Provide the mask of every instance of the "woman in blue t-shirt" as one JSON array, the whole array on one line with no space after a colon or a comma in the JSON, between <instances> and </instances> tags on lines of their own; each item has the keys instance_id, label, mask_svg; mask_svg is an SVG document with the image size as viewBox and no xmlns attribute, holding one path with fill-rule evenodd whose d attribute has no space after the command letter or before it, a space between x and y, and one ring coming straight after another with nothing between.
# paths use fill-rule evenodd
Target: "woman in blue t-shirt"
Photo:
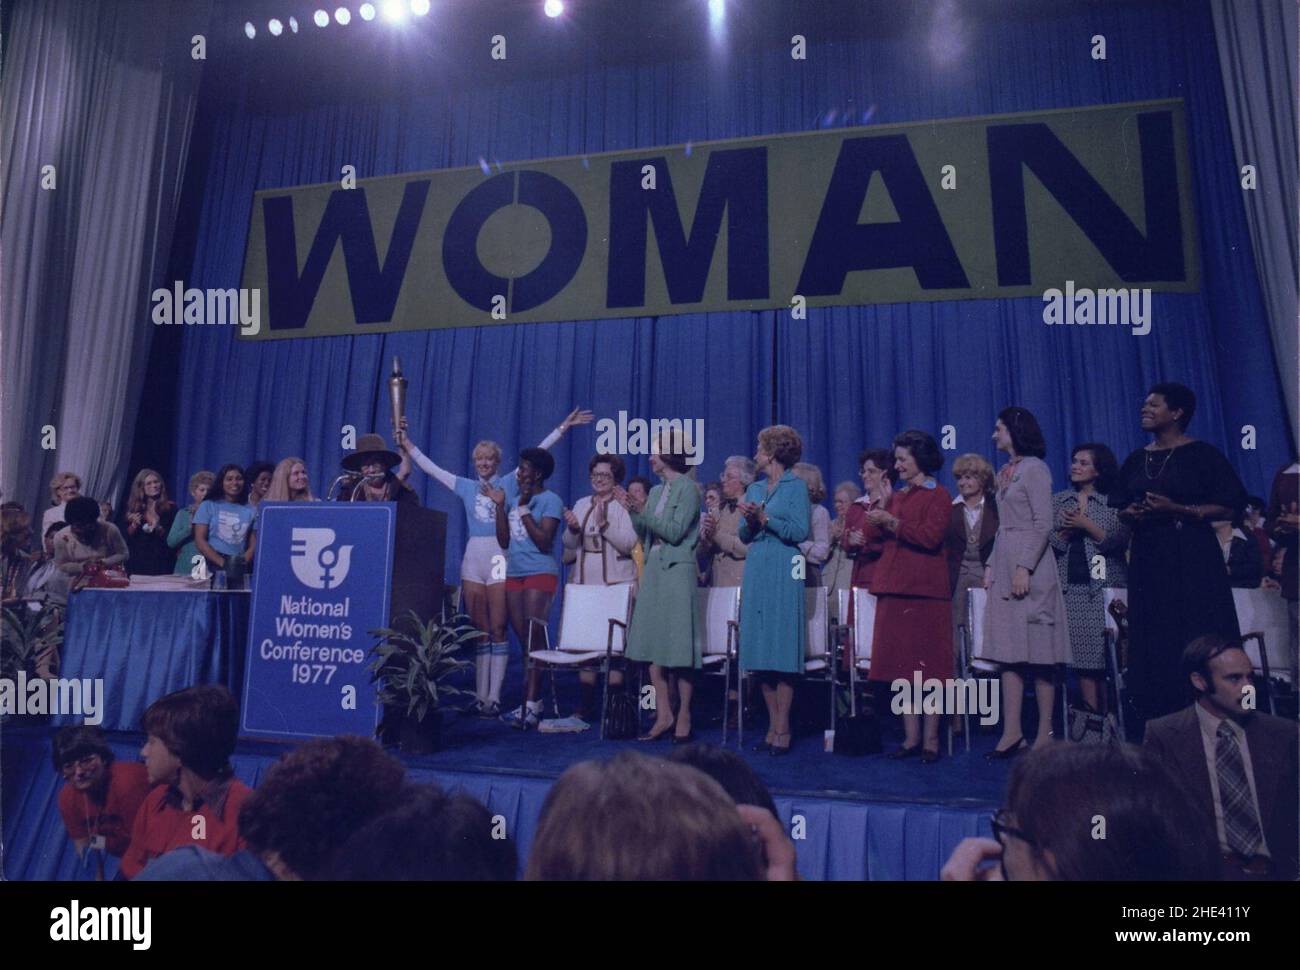
<instances>
[{"instance_id":1,"label":"woman in blue t-shirt","mask_svg":"<svg viewBox=\"0 0 1300 970\"><path fill-rule=\"evenodd\" d=\"M247 503L244 472L238 464L226 464L219 469L214 487L217 496L201 502L193 518L194 544L216 572L216 588L243 588L243 577L252 561L256 543L254 525L256 512Z\"/></svg>"},{"instance_id":2,"label":"woman in blue t-shirt","mask_svg":"<svg viewBox=\"0 0 1300 970\"><path fill-rule=\"evenodd\" d=\"M529 650L542 644L529 641L533 618L546 624L558 585L559 565L554 553L554 544L563 513L563 503L559 496L543 487L554 470L554 457L538 447L522 450L516 475L504 481L501 488L488 488L487 492L496 507L496 530L499 543L507 550L506 596L510 623L520 641ZM525 703L501 718L507 722L522 729L538 726L542 704L538 699L539 675L532 669L527 678Z\"/></svg>"},{"instance_id":3,"label":"woman in blue t-shirt","mask_svg":"<svg viewBox=\"0 0 1300 970\"><path fill-rule=\"evenodd\" d=\"M508 658L505 549L497 543L495 506L487 495L486 488L500 488L515 481L515 469L498 475L503 452L498 444L489 440L480 441L473 450L474 479L457 476L442 468L425 455L410 438L407 419L402 417L397 438L398 446L427 474L457 495L464 505L468 524L468 537L461 565L460 575L465 609L475 627L488 635L476 649L476 699L470 711L493 719L500 714L500 694ZM558 442L570 428L593 421L593 413L576 407L537 447L546 449Z\"/></svg>"}]
</instances>

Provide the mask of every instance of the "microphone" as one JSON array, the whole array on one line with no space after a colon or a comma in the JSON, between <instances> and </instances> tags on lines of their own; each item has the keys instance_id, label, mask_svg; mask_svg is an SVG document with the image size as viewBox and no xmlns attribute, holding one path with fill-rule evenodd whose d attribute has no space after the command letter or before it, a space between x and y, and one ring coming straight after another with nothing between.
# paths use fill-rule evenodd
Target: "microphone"
<instances>
[{"instance_id":1,"label":"microphone","mask_svg":"<svg viewBox=\"0 0 1300 970\"><path fill-rule=\"evenodd\" d=\"M331 484L327 492L326 501L331 501L335 500L335 489L346 481L359 479L361 476L353 472L345 471L336 478Z\"/></svg>"}]
</instances>

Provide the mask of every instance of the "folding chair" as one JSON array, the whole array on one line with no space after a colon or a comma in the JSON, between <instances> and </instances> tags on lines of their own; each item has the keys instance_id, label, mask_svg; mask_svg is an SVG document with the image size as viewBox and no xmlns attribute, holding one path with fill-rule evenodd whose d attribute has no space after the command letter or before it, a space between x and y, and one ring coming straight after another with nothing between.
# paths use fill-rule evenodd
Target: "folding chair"
<instances>
[{"instance_id":1,"label":"folding chair","mask_svg":"<svg viewBox=\"0 0 1300 970\"><path fill-rule=\"evenodd\" d=\"M702 637L702 669L705 676L720 670L723 681L723 718L722 745L727 744L731 673L737 665L738 655L740 587L711 587L698 589L696 599L696 627Z\"/></svg>"},{"instance_id":2,"label":"folding chair","mask_svg":"<svg viewBox=\"0 0 1300 970\"><path fill-rule=\"evenodd\" d=\"M836 722L836 691L838 684L835 646L829 623L829 590L824 587L807 587L805 591L806 631L806 645L804 667L804 679L824 680L828 685L830 705L830 729L834 730Z\"/></svg>"},{"instance_id":3,"label":"folding chair","mask_svg":"<svg viewBox=\"0 0 1300 970\"><path fill-rule=\"evenodd\" d=\"M1125 720L1125 694L1124 673L1119 659L1118 646L1121 633L1119 625L1119 617L1124 617L1127 604L1127 588L1108 588L1103 590L1104 635L1107 672L1113 686L1115 697L1115 709L1121 738L1127 739Z\"/></svg>"},{"instance_id":4,"label":"folding chair","mask_svg":"<svg viewBox=\"0 0 1300 970\"><path fill-rule=\"evenodd\" d=\"M627 627L630 617L632 590L631 584L605 586L570 584L565 586L560 624L559 641L555 648L551 647L547 622L530 616L528 640L531 644L534 626L540 626L545 646L544 650L530 651L525 643L525 675L534 668L550 671L553 709L559 715L555 676L556 670L600 669L603 681L600 720L600 738L604 738L609 686L609 674L614 660L623 658Z\"/></svg>"},{"instance_id":5,"label":"folding chair","mask_svg":"<svg viewBox=\"0 0 1300 970\"><path fill-rule=\"evenodd\" d=\"M1233 588L1232 592L1240 629L1242 633L1241 642L1265 686L1270 713L1277 714L1272 678L1296 685L1296 657L1292 652L1291 646L1295 632L1286 603L1278 590Z\"/></svg>"},{"instance_id":6,"label":"folding chair","mask_svg":"<svg viewBox=\"0 0 1300 970\"><path fill-rule=\"evenodd\" d=\"M842 619L849 615L849 604L852 600L854 619L852 623L841 622L841 628L848 631L849 679L850 689L850 716L856 716L857 685L859 674L867 674L871 665L876 603L876 598L865 589L839 590L838 599L839 614Z\"/></svg>"}]
</instances>

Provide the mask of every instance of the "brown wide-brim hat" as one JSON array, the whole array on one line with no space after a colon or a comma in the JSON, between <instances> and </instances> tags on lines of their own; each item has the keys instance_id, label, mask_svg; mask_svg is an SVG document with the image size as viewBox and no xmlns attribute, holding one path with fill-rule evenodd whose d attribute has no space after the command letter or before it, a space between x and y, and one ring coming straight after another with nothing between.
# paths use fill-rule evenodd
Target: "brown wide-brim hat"
<instances>
[{"instance_id":1,"label":"brown wide-brim hat","mask_svg":"<svg viewBox=\"0 0 1300 970\"><path fill-rule=\"evenodd\" d=\"M387 469L400 464L402 460L400 455L388 449L387 445L383 437L377 434L365 434L359 439L355 450L341 461L342 467L351 471L360 471L365 464L377 458Z\"/></svg>"}]
</instances>

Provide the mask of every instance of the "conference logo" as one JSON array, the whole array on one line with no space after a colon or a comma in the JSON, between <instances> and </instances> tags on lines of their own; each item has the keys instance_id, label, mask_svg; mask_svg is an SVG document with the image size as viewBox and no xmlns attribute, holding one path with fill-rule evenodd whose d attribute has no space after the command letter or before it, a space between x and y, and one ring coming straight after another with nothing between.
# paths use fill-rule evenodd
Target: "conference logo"
<instances>
[{"instance_id":1,"label":"conference logo","mask_svg":"<svg viewBox=\"0 0 1300 970\"><path fill-rule=\"evenodd\" d=\"M349 573L353 545L335 546L336 535L334 530L326 528L293 528L291 542L291 566L295 576L305 585L314 589L333 589L342 584Z\"/></svg>"}]
</instances>

